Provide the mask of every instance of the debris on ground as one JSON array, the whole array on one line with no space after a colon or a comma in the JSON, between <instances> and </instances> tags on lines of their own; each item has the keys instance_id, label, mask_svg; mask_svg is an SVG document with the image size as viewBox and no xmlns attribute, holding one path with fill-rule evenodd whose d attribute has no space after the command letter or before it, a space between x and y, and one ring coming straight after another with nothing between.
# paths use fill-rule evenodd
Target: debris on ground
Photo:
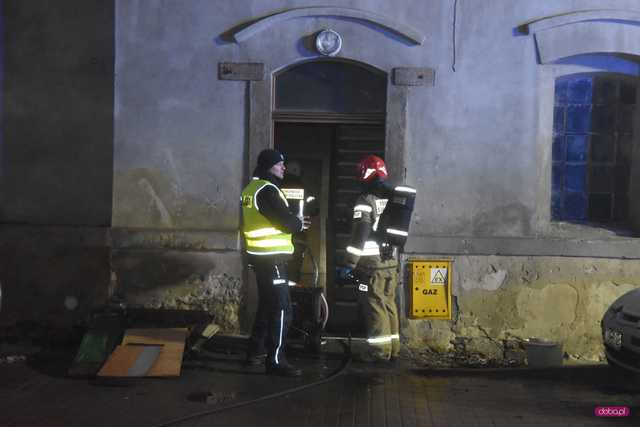
<instances>
[{"instance_id":1,"label":"debris on ground","mask_svg":"<svg viewBox=\"0 0 640 427\"><path fill-rule=\"evenodd\" d=\"M26 355L11 355L7 356L1 356L0 359L0 364L11 364L26 361L27 357Z\"/></svg>"},{"instance_id":2,"label":"debris on ground","mask_svg":"<svg viewBox=\"0 0 640 427\"><path fill-rule=\"evenodd\" d=\"M524 358L501 358L503 359L490 358L482 354L465 352L459 347L454 346L452 350L445 352L436 351L430 348L416 349L407 348L403 353L402 358L410 361L411 365L416 367L441 369L450 368L507 368L524 366Z\"/></svg>"},{"instance_id":3,"label":"debris on ground","mask_svg":"<svg viewBox=\"0 0 640 427\"><path fill-rule=\"evenodd\" d=\"M226 403L237 399L239 393L231 391L197 391L189 394L187 398L189 401L209 404L216 405Z\"/></svg>"}]
</instances>

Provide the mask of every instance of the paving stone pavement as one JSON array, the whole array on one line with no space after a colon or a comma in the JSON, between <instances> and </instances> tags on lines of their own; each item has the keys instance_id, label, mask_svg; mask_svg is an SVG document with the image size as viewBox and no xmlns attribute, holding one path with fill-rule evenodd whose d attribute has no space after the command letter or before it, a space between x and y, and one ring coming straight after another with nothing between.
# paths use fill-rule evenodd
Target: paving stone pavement
<instances>
[{"instance_id":1,"label":"paving stone pavement","mask_svg":"<svg viewBox=\"0 0 640 427\"><path fill-rule=\"evenodd\" d=\"M211 356L195 361L185 362L181 377L172 379L138 379L126 382L110 383L64 377L64 362L55 360L25 361L0 366L0 425L27 426L279 426L313 427L336 426L573 426L640 425L640 382L635 378L616 374L603 365L538 370L516 369L486 370L432 370L401 366L391 368L351 363L343 374L323 384L293 392L286 392L325 378L340 368L342 361L335 357L308 358L302 356L293 360L306 370L302 378L266 377L260 368L245 368L238 357ZM631 410L631 417L615 419L595 417L594 410L597 406L628 406ZM250 403L272 393L282 393L281 397ZM218 410L241 402L251 402L232 409ZM204 411L219 411L207 415Z\"/></svg>"}]
</instances>

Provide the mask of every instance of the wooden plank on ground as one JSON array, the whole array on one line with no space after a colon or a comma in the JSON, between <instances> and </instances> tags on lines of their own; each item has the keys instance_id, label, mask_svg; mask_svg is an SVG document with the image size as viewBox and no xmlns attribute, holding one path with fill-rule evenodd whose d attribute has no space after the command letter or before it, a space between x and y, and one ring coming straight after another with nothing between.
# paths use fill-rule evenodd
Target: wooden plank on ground
<instances>
[{"instance_id":1,"label":"wooden plank on ground","mask_svg":"<svg viewBox=\"0 0 640 427\"><path fill-rule=\"evenodd\" d=\"M126 329L122 342L123 345L133 344L162 345L174 345L183 347L188 334L188 328L150 328L146 329Z\"/></svg>"},{"instance_id":2,"label":"wooden plank on ground","mask_svg":"<svg viewBox=\"0 0 640 427\"><path fill-rule=\"evenodd\" d=\"M144 376L157 360L161 346L135 346L119 345L109 357L97 375L100 377L131 377Z\"/></svg>"},{"instance_id":3,"label":"wooden plank on ground","mask_svg":"<svg viewBox=\"0 0 640 427\"><path fill-rule=\"evenodd\" d=\"M130 329L126 330L122 343L124 345L136 346L134 344L143 345L163 345L158 359L149 371L146 376L153 377L180 376L182 361L186 339L188 335L188 328L153 328L151 329Z\"/></svg>"},{"instance_id":4,"label":"wooden plank on ground","mask_svg":"<svg viewBox=\"0 0 640 427\"><path fill-rule=\"evenodd\" d=\"M102 377L129 377L133 376L158 377L168 377L180 375L185 343L188 333L187 328L157 328L153 329L126 329L122 342L110 356L98 375ZM150 356L149 347L160 348L156 360L146 372L141 374L139 367L145 364L145 358Z\"/></svg>"}]
</instances>

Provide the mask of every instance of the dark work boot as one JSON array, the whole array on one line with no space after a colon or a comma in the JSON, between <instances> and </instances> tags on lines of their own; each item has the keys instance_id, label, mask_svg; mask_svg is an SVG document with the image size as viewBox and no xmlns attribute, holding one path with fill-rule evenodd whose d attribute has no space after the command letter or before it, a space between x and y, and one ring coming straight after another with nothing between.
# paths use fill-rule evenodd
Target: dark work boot
<instances>
[{"instance_id":1,"label":"dark work boot","mask_svg":"<svg viewBox=\"0 0 640 427\"><path fill-rule=\"evenodd\" d=\"M295 367L287 363L273 364L268 363L266 366L266 375L274 375L286 377L296 377L301 376L302 372L301 369Z\"/></svg>"}]
</instances>

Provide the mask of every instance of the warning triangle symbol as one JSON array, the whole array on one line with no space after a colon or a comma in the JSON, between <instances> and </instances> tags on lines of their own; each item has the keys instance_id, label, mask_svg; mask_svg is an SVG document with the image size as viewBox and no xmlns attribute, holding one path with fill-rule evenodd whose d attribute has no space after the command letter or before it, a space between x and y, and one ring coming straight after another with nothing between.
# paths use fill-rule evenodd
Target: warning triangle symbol
<instances>
[{"instance_id":1,"label":"warning triangle symbol","mask_svg":"<svg viewBox=\"0 0 640 427\"><path fill-rule=\"evenodd\" d=\"M446 280L444 275L442 272L442 270L438 269L434 274L432 281L432 283L445 283Z\"/></svg>"}]
</instances>

